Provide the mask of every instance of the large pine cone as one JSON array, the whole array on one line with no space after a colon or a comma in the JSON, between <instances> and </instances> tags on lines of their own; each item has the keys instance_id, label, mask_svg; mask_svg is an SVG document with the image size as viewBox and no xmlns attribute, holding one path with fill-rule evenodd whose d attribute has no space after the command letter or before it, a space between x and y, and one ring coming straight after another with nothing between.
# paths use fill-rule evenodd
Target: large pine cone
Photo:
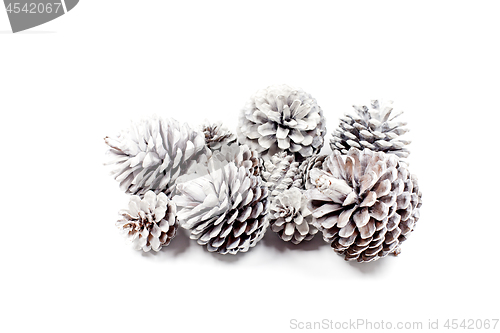
<instances>
[{"instance_id":1,"label":"large pine cone","mask_svg":"<svg viewBox=\"0 0 500 333\"><path fill-rule=\"evenodd\" d=\"M409 151L405 146L411 142L400 138L400 136L409 131L405 126L406 122L397 122L393 120L404 112L401 112L391 117L391 114L393 110L392 101L385 102L377 100L373 100L370 108L366 106L353 106L357 115L346 114L341 120L339 126L332 135L330 145L332 150L338 150L345 154L352 147L360 149L367 148L371 150L394 154L401 158L405 158L409 155Z\"/></svg>"},{"instance_id":2,"label":"large pine cone","mask_svg":"<svg viewBox=\"0 0 500 333\"><path fill-rule=\"evenodd\" d=\"M284 151L288 154L295 154L298 161L319 151L323 145L326 131L323 113L316 101L311 95L299 89L295 89L285 85L276 85L257 92L245 106L241 112L238 129L238 138L240 142L261 153L263 158L267 160L277 152Z\"/></svg>"},{"instance_id":3,"label":"large pine cone","mask_svg":"<svg viewBox=\"0 0 500 333\"><path fill-rule=\"evenodd\" d=\"M269 219L271 230L278 234L281 239L285 241L290 241L295 244L299 244L303 241L308 241L314 237L318 230L311 225L312 217L310 210L307 207L307 199L301 190L295 187L293 187L277 194L272 200L270 206Z\"/></svg>"},{"instance_id":4,"label":"large pine cone","mask_svg":"<svg viewBox=\"0 0 500 333\"><path fill-rule=\"evenodd\" d=\"M156 195L152 190L145 193L143 200L137 195L131 196L128 209L120 211L122 218L115 224L130 241L135 249L147 252L151 250L155 251L159 251L163 246L167 246L175 235L178 228L178 222L176 218L176 207L167 197L164 193Z\"/></svg>"},{"instance_id":5,"label":"large pine cone","mask_svg":"<svg viewBox=\"0 0 500 333\"><path fill-rule=\"evenodd\" d=\"M207 246L208 251L222 254L244 252L255 245L263 236L268 226L266 215L268 210L267 189L260 177L252 175L244 166L238 167L232 162L220 168L210 168L207 175L177 185L178 194L173 199L179 208L178 215L181 226L191 231L191 239L197 240L198 244Z\"/></svg>"},{"instance_id":6,"label":"large pine cone","mask_svg":"<svg viewBox=\"0 0 500 333\"><path fill-rule=\"evenodd\" d=\"M236 135L230 131L224 126L220 123L211 123L207 122L203 124L201 129L205 137L205 141L209 149L213 151L220 150L222 146L227 145L233 144L236 140Z\"/></svg>"},{"instance_id":7,"label":"large pine cone","mask_svg":"<svg viewBox=\"0 0 500 333\"><path fill-rule=\"evenodd\" d=\"M356 260L360 262L368 262L384 257L390 253L399 253L399 244L406 240L419 218L419 209L421 205L421 196L416 177L410 175L406 165L394 155L371 151L367 149L360 151L353 147L345 156L336 151L324 162L322 169L312 169L310 173L311 181L316 186L308 191L309 201L308 206L314 216L313 223L323 234L325 241L329 242L335 251L349 260Z\"/></svg>"},{"instance_id":8,"label":"large pine cone","mask_svg":"<svg viewBox=\"0 0 500 333\"><path fill-rule=\"evenodd\" d=\"M120 182L120 186L125 192L133 194L143 194L151 189L156 193L163 192L170 196L175 187L175 181L177 177L187 171L191 165L203 155L206 150L204 136L201 132L192 130L187 124L181 126L176 120L153 117L133 124L129 130L124 131L114 138L106 137L105 142L110 148L107 153L110 158L108 164L112 164L116 168L112 171L116 180Z\"/></svg>"}]
</instances>

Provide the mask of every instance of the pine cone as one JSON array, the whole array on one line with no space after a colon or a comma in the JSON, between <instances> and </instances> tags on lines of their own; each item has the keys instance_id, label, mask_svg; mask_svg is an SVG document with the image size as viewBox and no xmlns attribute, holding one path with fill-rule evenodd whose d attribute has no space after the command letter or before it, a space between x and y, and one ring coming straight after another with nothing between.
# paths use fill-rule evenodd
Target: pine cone
<instances>
[{"instance_id":1,"label":"pine cone","mask_svg":"<svg viewBox=\"0 0 500 333\"><path fill-rule=\"evenodd\" d=\"M206 122L201 129L205 136L205 141L209 149L213 151L220 150L223 145L229 145L233 144L236 140L236 135L231 132L224 126L220 123L212 123Z\"/></svg>"},{"instance_id":2,"label":"pine cone","mask_svg":"<svg viewBox=\"0 0 500 333\"><path fill-rule=\"evenodd\" d=\"M199 177L185 183L178 184L177 189L180 194L175 196L173 200L179 208L178 215L181 226L191 231L191 239L195 239L201 245L207 245L208 251L222 254L244 252L255 245L263 236L268 226L268 222L266 216L268 207L267 188L259 177L249 174L248 169L242 166L238 167L232 162L221 168L216 168L203 177Z\"/></svg>"},{"instance_id":3,"label":"pine cone","mask_svg":"<svg viewBox=\"0 0 500 333\"><path fill-rule=\"evenodd\" d=\"M318 230L310 224L312 219L311 213L307 207L307 199L298 188L293 187L277 194L272 200L270 206L269 219L271 230L278 234L279 237L285 241L290 241L295 244L300 244L303 240L308 241L314 237Z\"/></svg>"},{"instance_id":4,"label":"pine cone","mask_svg":"<svg viewBox=\"0 0 500 333\"><path fill-rule=\"evenodd\" d=\"M267 160L277 152L284 151L288 154L295 154L298 161L317 152L322 148L326 131L323 113L316 101L312 96L300 89L294 89L286 85L277 85L257 92L246 105L241 112L238 129L238 137L240 142L261 153L263 158Z\"/></svg>"},{"instance_id":5,"label":"pine cone","mask_svg":"<svg viewBox=\"0 0 500 333\"><path fill-rule=\"evenodd\" d=\"M416 177L410 175L406 165L394 155L366 150L362 151L352 148L343 157L337 150L330 155L323 165L322 169L314 169L310 170L311 182L316 186L308 192L309 200L308 207L312 212L314 225L322 232L325 241L329 242L335 251L349 260L356 260L360 262L368 262L384 257L390 253L399 253L398 245L406 240L419 218L419 209L421 205L421 196Z\"/></svg>"},{"instance_id":6,"label":"pine cone","mask_svg":"<svg viewBox=\"0 0 500 333\"><path fill-rule=\"evenodd\" d=\"M295 161L294 155L287 155L286 152L281 152L272 156L268 161L264 162L264 169L262 173L262 177L266 182L266 184L271 194L270 195L271 198L287 189L294 187L302 189L302 178L299 169L299 163Z\"/></svg>"},{"instance_id":7,"label":"pine cone","mask_svg":"<svg viewBox=\"0 0 500 333\"><path fill-rule=\"evenodd\" d=\"M123 217L115 224L131 242L136 250L143 250L145 253L151 250L158 251L164 246L168 245L177 232L178 224L176 217L176 207L167 197L164 193L156 194L151 191L147 191L142 200L138 195L131 196L128 210L122 210L120 213Z\"/></svg>"},{"instance_id":8,"label":"pine cone","mask_svg":"<svg viewBox=\"0 0 500 333\"><path fill-rule=\"evenodd\" d=\"M154 117L132 125L130 129L119 134L116 138L106 137L105 142L110 148L107 153L111 160L106 164L113 164L115 168L112 173L124 191L133 194L143 194L151 189L154 193L164 192L170 197L175 187L175 181L177 177L187 171L191 165L205 153L205 141L202 133L193 130L185 123L182 127L175 119L165 119Z\"/></svg>"},{"instance_id":9,"label":"pine cone","mask_svg":"<svg viewBox=\"0 0 500 333\"><path fill-rule=\"evenodd\" d=\"M307 158L307 159L302 162L299 168L302 177L303 189L310 189L314 187L310 180L310 170L314 169L315 168L322 168L322 165L327 157L329 156L325 155L321 155L317 154Z\"/></svg>"},{"instance_id":10,"label":"pine cone","mask_svg":"<svg viewBox=\"0 0 500 333\"><path fill-rule=\"evenodd\" d=\"M370 109L366 106L353 106L357 115L351 115L347 114L342 118L339 126L333 134L330 143L331 149L341 151L344 155L352 147L360 149L368 148L374 151L379 151L394 154L401 158L408 158L409 152L405 145L409 145L410 141L400 139L400 136L409 131L405 126L406 122L398 122L392 121L404 112L401 112L391 117L392 109L392 101L385 102L377 100L372 100Z\"/></svg>"}]
</instances>

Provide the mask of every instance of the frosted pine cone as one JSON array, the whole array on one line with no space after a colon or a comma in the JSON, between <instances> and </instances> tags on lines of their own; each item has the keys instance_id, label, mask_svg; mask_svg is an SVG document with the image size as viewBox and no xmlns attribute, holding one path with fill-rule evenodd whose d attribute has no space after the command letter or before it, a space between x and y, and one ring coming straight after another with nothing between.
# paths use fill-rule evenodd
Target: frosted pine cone
<instances>
[{"instance_id":1,"label":"frosted pine cone","mask_svg":"<svg viewBox=\"0 0 500 333\"><path fill-rule=\"evenodd\" d=\"M236 135L230 131L224 126L220 123L212 123L206 122L202 127L202 131L205 137L205 141L208 147L213 151L220 150L222 146L227 145L233 144L236 140Z\"/></svg>"},{"instance_id":2,"label":"frosted pine cone","mask_svg":"<svg viewBox=\"0 0 500 333\"><path fill-rule=\"evenodd\" d=\"M263 236L268 226L268 222L266 218L268 202L267 198L268 192L260 177L249 174L248 169L242 166L238 167L232 162L221 168L216 168L203 177L199 177L187 182L177 185L178 194L173 199L179 208L178 215L181 226L189 230L191 234L190 238L197 240L198 244L207 246L208 251L222 254L244 252L255 245Z\"/></svg>"},{"instance_id":3,"label":"frosted pine cone","mask_svg":"<svg viewBox=\"0 0 500 333\"><path fill-rule=\"evenodd\" d=\"M399 137L409 131L405 126L406 122L397 122L393 120L404 112L391 116L393 110L392 101L385 102L377 100L372 100L370 108L366 106L353 106L356 112L356 115L347 114L341 119L340 124L333 134L330 143L331 149L341 151L344 155L352 147L360 149L368 148L374 151L379 151L394 154L401 158L405 158L410 154L406 147L411 141L403 140Z\"/></svg>"},{"instance_id":4,"label":"frosted pine cone","mask_svg":"<svg viewBox=\"0 0 500 333\"><path fill-rule=\"evenodd\" d=\"M325 241L329 242L334 250L348 260L356 260L360 262L368 262L384 257L390 253L399 253L399 244L406 240L419 218L419 209L421 205L421 196L416 177L410 176L406 164L400 163L395 155L367 150L361 151L353 148L345 155L341 155L338 151L334 151L325 162L322 169L312 169L310 173L314 189L308 190L309 206L314 218L313 223L323 234Z\"/></svg>"},{"instance_id":5,"label":"frosted pine cone","mask_svg":"<svg viewBox=\"0 0 500 333\"><path fill-rule=\"evenodd\" d=\"M245 106L241 112L238 129L238 138L240 142L261 153L263 158L267 160L277 152L284 151L288 154L295 154L298 161L317 152L322 148L326 131L323 113L316 101L312 96L302 90L292 88L286 85L276 85L257 92Z\"/></svg>"},{"instance_id":6,"label":"frosted pine cone","mask_svg":"<svg viewBox=\"0 0 500 333\"><path fill-rule=\"evenodd\" d=\"M138 195L131 196L128 209L120 212L122 218L115 224L131 242L136 250L143 250L145 253L151 250L155 251L159 251L163 246L167 246L175 235L178 228L178 223L176 217L176 207L167 197L164 193L156 194L151 191L147 191L142 200Z\"/></svg>"},{"instance_id":7,"label":"frosted pine cone","mask_svg":"<svg viewBox=\"0 0 500 333\"><path fill-rule=\"evenodd\" d=\"M181 126L176 120L153 117L133 124L129 130L124 131L114 138L106 137L105 142L109 146L108 155L110 159L107 164L111 164L115 167L112 172L116 180L120 182L120 186L125 192L133 194L143 194L151 189L154 193L164 192L170 196L175 187L175 181L178 176L186 172L192 164L200 158L205 152L205 141L202 133L193 130L186 124Z\"/></svg>"},{"instance_id":8,"label":"frosted pine cone","mask_svg":"<svg viewBox=\"0 0 500 333\"><path fill-rule=\"evenodd\" d=\"M299 163L295 161L294 155L287 155L283 151L272 156L269 161L264 162L264 169L262 173L263 180L265 180L272 197L273 197L287 189L295 187L302 189L302 178L299 169Z\"/></svg>"},{"instance_id":9,"label":"frosted pine cone","mask_svg":"<svg viewBox=\"0 0 500 333\"><path fill-rule=\"evenodd\" d=\"M290 241L295 244L300 244L303 240L308 241L314 237L318 230L314 226L310 225L312 218L311 213L307 207L307 199L298 188L293 187L276 195L272 200L270 205L269 220L271 228L279 237L285 241Z\"/></svg>"},{"instance_id":10,"label":"frosted pine cone","mask_svg":"<svg viewBox=\"0 0 500 333\"><path fill-rule=\"evenodd\" d=\"M327 157L329 156L325 155L321 155L317 154L307 158L307 159L302 162L299 168L302 178L303 188L305 189L309 189L315 187L311 184L310 179L310 170L314 169L315 168L322 168L322 165Z\"/></svg>"}]
</instances>

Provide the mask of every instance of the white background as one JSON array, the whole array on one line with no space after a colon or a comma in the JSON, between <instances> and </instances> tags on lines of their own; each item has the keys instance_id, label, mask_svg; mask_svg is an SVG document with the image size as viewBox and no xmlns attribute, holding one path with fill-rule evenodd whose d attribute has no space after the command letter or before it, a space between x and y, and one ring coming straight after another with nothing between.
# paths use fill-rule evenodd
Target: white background
<instances>
[{"instance_id":1,"label":"white background","mask_svg":"<svg viewBox=\"0 0 500 333\"><path fill-rule=\"evenodd\" d=\"M427 321L439 319L441 328L446 319L500 319L499 282L498 152L500 69L498 1L445 2L357 1L333 3L329 1L253 1L248 3L209 1L82 1L68 15L24 33L11 34L6 12L0 9L0 127L1 151L0 332L289 332L291 319L306 321L365 319L373 321ZM417 228L402 248L402 255L367 264L346 263L318 238L297 248L282 242L271 232L250 252L231 257L211 254L181 233L159 254L143 254L130 249L115 228L117 213L128 201L104 166L104 136L116 134L131 121L154 114L171 116L196 126L204 119L221 120L235 130L239 109L256 90L281 82L301 87L316 98L327 118L328 138L344 112L350 112L352 104L366 103L373 98L391 98L411 128L410 170L418 176L424 200Z\"/></svg>"}]
</instances>

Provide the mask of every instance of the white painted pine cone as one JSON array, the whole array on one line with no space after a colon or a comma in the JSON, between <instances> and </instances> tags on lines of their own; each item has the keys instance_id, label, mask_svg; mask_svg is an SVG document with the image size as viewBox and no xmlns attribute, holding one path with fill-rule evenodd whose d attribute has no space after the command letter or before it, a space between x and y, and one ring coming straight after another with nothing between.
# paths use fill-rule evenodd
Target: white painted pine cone
<instances>
[{"instance_id":1,"label":"white painted pine cone","mask_svg":"<svg viewBox=\"0 0 500 333\"><path fill-rule=\"evenodd\" d=\"M270 206L269 219L271 230L275 232L283 241L290 241L295 244L299 244L303 241L308 241L314 237L318 230L310 224L312 219L311 213L307 207L307 199L301 190L295 187L292 187L276 195L272 200Z\"/></svg>"},{"instance_id":2,"label":"white painted pine cone","mask_svg":"<svg viewBox=\"0 0 500 333\"><path fill-rule=\"evenodd\" d=\"M209 149L213 151L220 150L222 146L226 146L235 143L236 139L236 135L234 134L219 122L213 123L207 121L202 125L201 130L205 137L205 141Z\"/></svg>"},{"instance_id":3,"label":"white painted pine cone","mask_svg":"<svg viewBox=\"0 0 500 333\"><path fill-rule=\"evenodd\" d=\"M156 195L152 190L145 193L143 200L137 195L131 195L128 209L123 210L119 213L123 217L115 225L121 230L123 234L132 244L135 249L147 252L151 250L155 251L159 251L162 247L167 246L175 235L178 228L178 223L176 217L176 206L167 197L164 193Z\"/></svg>"},{"instance_id":4,"label":"white painted pine cone","mask_svg":"<svg viewBox=\"0 0 500 333\"><path fill-rule=\"evenodd\" d=\"M368 262L384 257L390 253L399 253L399 245L408 238L419 218L419 209L421 205L421 195L416 178L409 173L406 164L400 163L397 156L380 152L373 152L367 149L361 151L352 147L345 156L336 151L328 157L321 169L313 168L310 172L311 183L316 187L307 191L309 201L308 208L313 212L313 223L323 234L325 241L329 242L334 250L348 260L356 260L360 262Z\"/></svg>"},{"instance_id":5,"label":"white painted pine cone","mask_svg":"<svg viewBox=\"0 0 500 333\"><path fill-rule=\"evenodd\" d=\"M395 115L392 114L393 108L392 101L373 100L370 106L353 106L356 112L356 115L347 114L341 118L339 126L332 135L330 145L332 150L338 150L344 154L352 147L360 149L367 148L371 150L394 154L401 158L405 158L409 156L409 151L406 147L410 142L399 137L409 131L405 126L406 122L398 122L393 120L404 112L400 112Z\"/></svg>"},{"instance_id":6,"label":"white painted pine cone","mask_svg":"<svg viewBox=\"0 0 500 333\"><path fill-rule=\"evenodd\" d=\"M206 245L208 251L223 254L234 254L247 251L257 243L263 236L268 226L266 215L268 211L268 191L260 177L252 175L244 166L237 167L233 161L220 168L210 168L206 175L177 185L178 194L173 199L178 207L178 217L182 227L190 231L190 238L196 240L201 245Z\"/></svg>"},{"instance_id":7,"label":"white painted pine cone","mask_svg":"<svg viewBox=\"0 0 500 333\"><path fill-rule=\"evenodd\" d=\"M117 137L106 137L105 142L110 147L107 153L109 160L106 164L114 165L112 173L124 191L133 194L143 194L151 189L156 193L163 192L170 196L175 187L175 181L178 176L186 172L192 164L200 158L206 151L204 136L201 132L192 130L187 124L181 125L175 120L153 117L148 119L144 119L137 123L133 123L129 129L121 132Z\"/></svg>"},{"instance_id":8,"label":"white painted pine cone","mask_svg":"<svg viewBox=\"0 0 500 333\"><path fill-rule=\"evenodd\" d=\"M250 99L241 111L237 133L240 143L249 145L251 149L257 150L266 161L277 152L284 151L288 154L294 154L299 162L306 157L311 156L322 148L326 131L323 113L316 101L311 95L300 89L296 89L286 85L275 85L259 91Z\"/></svg>"}]
</instances>

